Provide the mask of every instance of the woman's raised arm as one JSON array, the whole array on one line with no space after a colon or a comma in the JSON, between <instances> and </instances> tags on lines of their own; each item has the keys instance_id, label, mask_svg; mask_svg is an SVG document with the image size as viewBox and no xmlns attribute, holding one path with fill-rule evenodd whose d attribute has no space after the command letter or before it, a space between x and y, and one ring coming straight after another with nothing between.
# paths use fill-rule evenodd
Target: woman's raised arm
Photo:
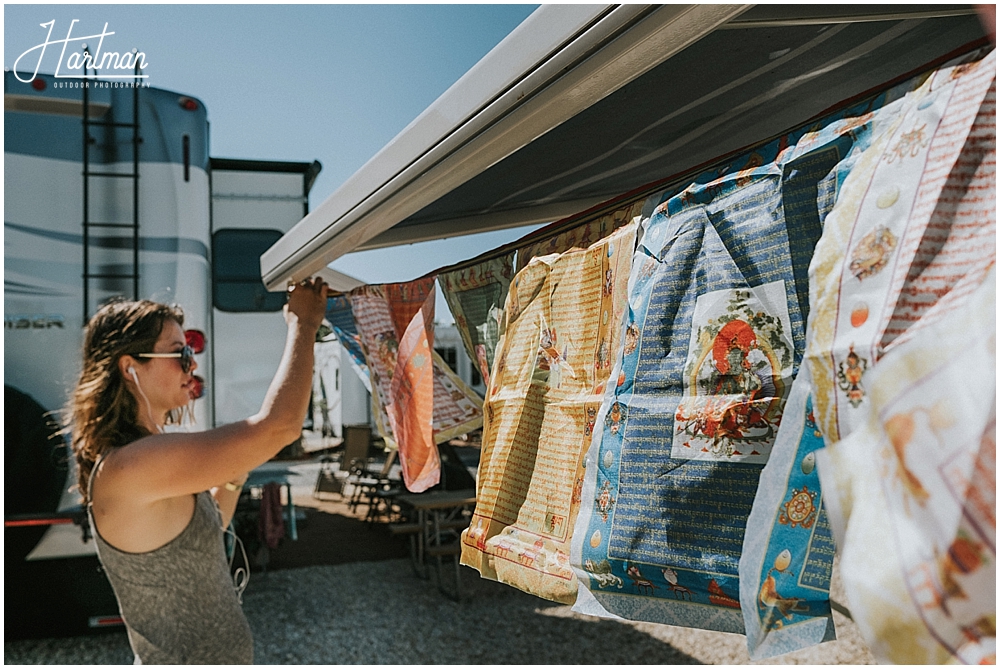
<instances>
[{"instance_id":1,"label":"woman's raised arm","mask_svg":"<svg viewBox=\"0 0 1000 669\"><path fill-rule=\"evenodd\" d=\"M290 291L285 313L288 330L282 359L259 412L248 419L202 432L158 434L140 439L116 451L106 459L99 474L102 497L120 499L124 497L141 504L203 491L233 480L242 480L248 471L270 459L282 448L299 437L309 401L313 368L313 346L318 328L325 312L327 287L321 279L300 283Z\"/></svg>"}]
</instances>

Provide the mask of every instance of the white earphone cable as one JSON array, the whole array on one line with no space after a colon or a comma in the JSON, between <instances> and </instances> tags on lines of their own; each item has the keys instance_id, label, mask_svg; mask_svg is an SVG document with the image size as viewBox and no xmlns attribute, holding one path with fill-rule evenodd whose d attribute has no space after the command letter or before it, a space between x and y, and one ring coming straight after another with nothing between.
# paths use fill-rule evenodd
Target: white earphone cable
<instances>
[{"instance_id":1,"label":"white earphone cable","mask_svg":"<svg viewBox=\"0 0 1000 669\"><path fill-rule=\"evenodd\" d=\"M163 433L159 425L155 420L151 408L151 404L143 391L139 382L137 374L134 367L129 367L128 371L131 375L136 385L137 390L142 397L146 404L148 417L153 425L159 433Z\"/></svg>"},{"instance_id":2,"label":"white earphone cable","mask_svg":"<svg viewBox=\"0 0 1000 669\"><path fill-rule=\"evenodd\" d=\"M242 606L242 596L250 580L250 570L249 563L243 542L233 530L230 526L225 529L225 533L231 535L234 541L233 551L229 559L229 567L233 577L234 585L239 602ZM238 546L243 558L243 567L238 567L234 572L232 568L236 553L235 547Z\"/></svg>"}]
</instances>

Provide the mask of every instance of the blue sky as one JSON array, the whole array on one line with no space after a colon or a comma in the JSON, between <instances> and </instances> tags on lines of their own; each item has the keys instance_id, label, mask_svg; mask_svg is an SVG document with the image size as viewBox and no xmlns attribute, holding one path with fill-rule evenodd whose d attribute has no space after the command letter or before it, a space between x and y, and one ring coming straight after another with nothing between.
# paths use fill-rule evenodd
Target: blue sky
<instances>
[{"instance_id":1,"label":"blue sky","mask_svg":"<svg viewBox=\"0 0 1000 669\"><path fill-rule=\"evenodd\" d=\"M311 207L318 205L535 9L536 5L8 5L4 5L4 66L9 69L20 54L43 41L48 31L39 24L55 19L52 39L63 39L72 19L78 19L73 36L101 33L106 22L115 35L106 38L105 47L123 51L136 47L145 54L151 85L191 95L204 101L211 122L211 156L263 160L320 161L324 167L311 193ZM530 227L344 256L333 267L371 283L407 280L513 240L526 233ZM51 73L57 57L46 55L41 71ZM440 298L437 310L440 321L452 320Z\"/></svg>"}]
</instances>

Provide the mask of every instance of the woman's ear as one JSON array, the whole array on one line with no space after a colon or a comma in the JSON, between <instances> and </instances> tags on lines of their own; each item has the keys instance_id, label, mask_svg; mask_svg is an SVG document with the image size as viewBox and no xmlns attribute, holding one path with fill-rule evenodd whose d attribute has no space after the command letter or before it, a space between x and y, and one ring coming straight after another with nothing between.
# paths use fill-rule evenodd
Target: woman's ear
<instances>
[{"instance_id":1,"label":"woman's ear","mask_svg":"<svg viewBox=\"0 0 1000 669\"><path fill-rule=\"evenodd\" d=\"M133 379L134 368L136 364L135 359L129 355L124 355L119 358L118 365L119 371L123 377L128 381L132 381Z\"/></svg>"}]
</instances>

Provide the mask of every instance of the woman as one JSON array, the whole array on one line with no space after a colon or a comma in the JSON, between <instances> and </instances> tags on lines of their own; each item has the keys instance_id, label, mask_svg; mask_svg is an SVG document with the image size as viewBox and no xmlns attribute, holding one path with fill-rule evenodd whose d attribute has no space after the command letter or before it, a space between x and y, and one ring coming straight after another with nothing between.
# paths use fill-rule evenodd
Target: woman
<instances>
[{"instance_id":1,"label":"woman","mask_svg":"<svg viewBox=\"0 0 1000 669\"><path fill-rule=\"evenodd\" d=\"M303 282L292 289L284 312L288 330L283 356L260 411L246 420L203 432L163 434L164 424L178 421L181 409L188 404L196 364L186 343L179 309L147 301L112 303L102 308L90 321L85 339L83 369L69 408L73 447L79 467L79 487L89 511L99 556L117 597L137 663L252 663L252 640L226 560L222 535L231 518L247 473L299 437L311 390L314 339L326 307L326 285L320 279Z\"/></svg>"}]
</instances>

